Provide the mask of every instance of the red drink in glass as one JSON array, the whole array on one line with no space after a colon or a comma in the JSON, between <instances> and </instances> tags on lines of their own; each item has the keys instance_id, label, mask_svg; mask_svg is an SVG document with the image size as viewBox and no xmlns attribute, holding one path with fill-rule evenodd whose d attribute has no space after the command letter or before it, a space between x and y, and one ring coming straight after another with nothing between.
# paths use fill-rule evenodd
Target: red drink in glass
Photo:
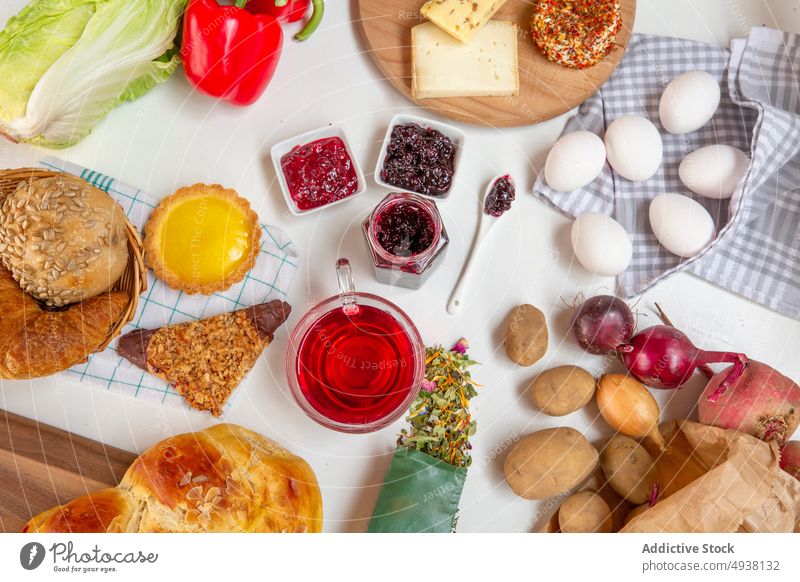
<instances>
[{"instance_id":1,"label":"red drink in glass","mask_svg":"<svg viewBox=\"0 0 800 582\"><path fill-rule=\"evenodd\" d=\"M327 299L310 310L293 330L286 359L286 370L292 394L299 405L309 417L326 427L344 432L361 433L377 430L390 424L405 414L419 391L425 372L424 345L418 331L408 316L396 305L378 296L355 291L348 260L340 259L337 266L340 294Z\"/></svg>"},{"instance_id":2,"label":"red drink in glass","mask_svg":"<svg viewBox=\"0 0 800 582\"><path fill-rule=\"evenodd\" d=\"M309 404L328 419L345 424L368 424L383 419L401 406L408 396L414 381L414 347L407 333L396 319L381 309L363 304L352 314L347 314L345 308L338 307L324 314L306 333L301 341L296 366L299 387Z\"/></svg>"}]
</instances>

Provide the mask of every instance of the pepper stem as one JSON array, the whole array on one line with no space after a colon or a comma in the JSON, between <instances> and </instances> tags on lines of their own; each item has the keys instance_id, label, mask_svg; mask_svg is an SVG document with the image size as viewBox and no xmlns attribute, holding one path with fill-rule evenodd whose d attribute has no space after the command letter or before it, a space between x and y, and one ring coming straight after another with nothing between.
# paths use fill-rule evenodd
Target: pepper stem
<instances>
[{"instance_id":1,"label":"pepper stem","mask_svg":"<svg viewBox=\"0 0 800 582\"><path fill-rule=\"evenodd\" d=\"M249 0L236 0L234 4L235 7L240 8L244 8L248 1Z\"/></svg>"},{"instance_id":2,"label":"pepper stem","mask_svg":"<svg viewBox=\"0 0 800 582\"><path fill-rule=\"evenodd\" d=\"M299 41L303 41L310 37L318 27L323 17L324 11L324 7L323 0L312 0L313 13L302 29L296 34L294 38Z\"/></svg>"}]
</instances>

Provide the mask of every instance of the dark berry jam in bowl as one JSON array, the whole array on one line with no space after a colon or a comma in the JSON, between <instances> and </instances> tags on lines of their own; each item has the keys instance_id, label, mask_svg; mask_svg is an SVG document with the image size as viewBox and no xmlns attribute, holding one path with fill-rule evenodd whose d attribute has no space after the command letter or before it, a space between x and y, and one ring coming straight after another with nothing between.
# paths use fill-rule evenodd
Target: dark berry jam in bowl
<instances>
[{"instance_id":1,"label":"dark berry jam in bowl","mask_svg":"<svg viewBox=\"0 0 800 582\"><path fill-rule=\"evenodd\" d=\"M406 414L421 386L425 368L424 345L417 329L409 317L396 305L376 295L351 290L329 298L312 308L301 320L292 333L286 356L286 372L293 397L304 412L319 424L341 432L364 433L384 428Z\"/></svg>"},{"instance_id":2,"label":"dark berry jam in bowl","mask_svg":"<svg viewBox=\"0 0 800 582\"><path fill-rule=\"evenodd\" d=\"M389 189L406 191L437 199L444 199L450 194L455 184L461 152L464 144L464 134L455 127L443 123L403 114L394 116L388 127L375 171L375 179L378 184Z\"/></svg>"},{"instance_id":3,"label":"dark berry jam in bowl","mask_svg":"<svg viewBox=\"0 0 800 582\"><path fill-rule=\"evenodd\" d=\"M303 214L325 208L352 198L366 189L366 183L355 159L343 129L337 126L331 126L325 128L308 132L277 144L272 148L271 155L287 205L294 214Z\"/></svg>"}]
</instances>

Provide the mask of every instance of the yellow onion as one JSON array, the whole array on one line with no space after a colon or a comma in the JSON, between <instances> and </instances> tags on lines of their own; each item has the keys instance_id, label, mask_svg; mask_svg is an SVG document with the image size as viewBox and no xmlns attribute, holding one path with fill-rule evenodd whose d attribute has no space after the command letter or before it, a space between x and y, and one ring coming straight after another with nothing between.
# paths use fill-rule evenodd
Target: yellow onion
<instances>
[{"instance_id":1,"label":"yellow onion","mask_svg":"<svg viewBox=\"0 0 800 582\"><path fill-rule=\"evenodd\" d=\"M652 395L642 384L632 377L622 374L606 374L601 377L598 383L596 391L596 400L600 413L612 428L625 435L636 438L650 438L662 452L665 448L665 441L659 430L660 408Z\"/></svg>"}]
</instances>

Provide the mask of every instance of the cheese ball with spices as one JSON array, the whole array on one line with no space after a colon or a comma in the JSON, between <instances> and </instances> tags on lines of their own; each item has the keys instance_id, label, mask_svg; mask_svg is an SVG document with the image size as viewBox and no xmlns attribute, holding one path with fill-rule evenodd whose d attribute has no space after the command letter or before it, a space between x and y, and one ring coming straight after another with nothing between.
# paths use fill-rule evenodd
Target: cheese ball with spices
<instances>
[{"instance_id":1,"label":"cheese ball with spices","mask_svg":"<svg viewBox=\"0 0 800 582\"><path fill-rule=\"evenodd\" d=\"M566 67L582 69L597 64L611 51L622 23L619 0L535 0L531 26L532 38L546 57L553 62Z\"/></svg>"}]
</instances>

